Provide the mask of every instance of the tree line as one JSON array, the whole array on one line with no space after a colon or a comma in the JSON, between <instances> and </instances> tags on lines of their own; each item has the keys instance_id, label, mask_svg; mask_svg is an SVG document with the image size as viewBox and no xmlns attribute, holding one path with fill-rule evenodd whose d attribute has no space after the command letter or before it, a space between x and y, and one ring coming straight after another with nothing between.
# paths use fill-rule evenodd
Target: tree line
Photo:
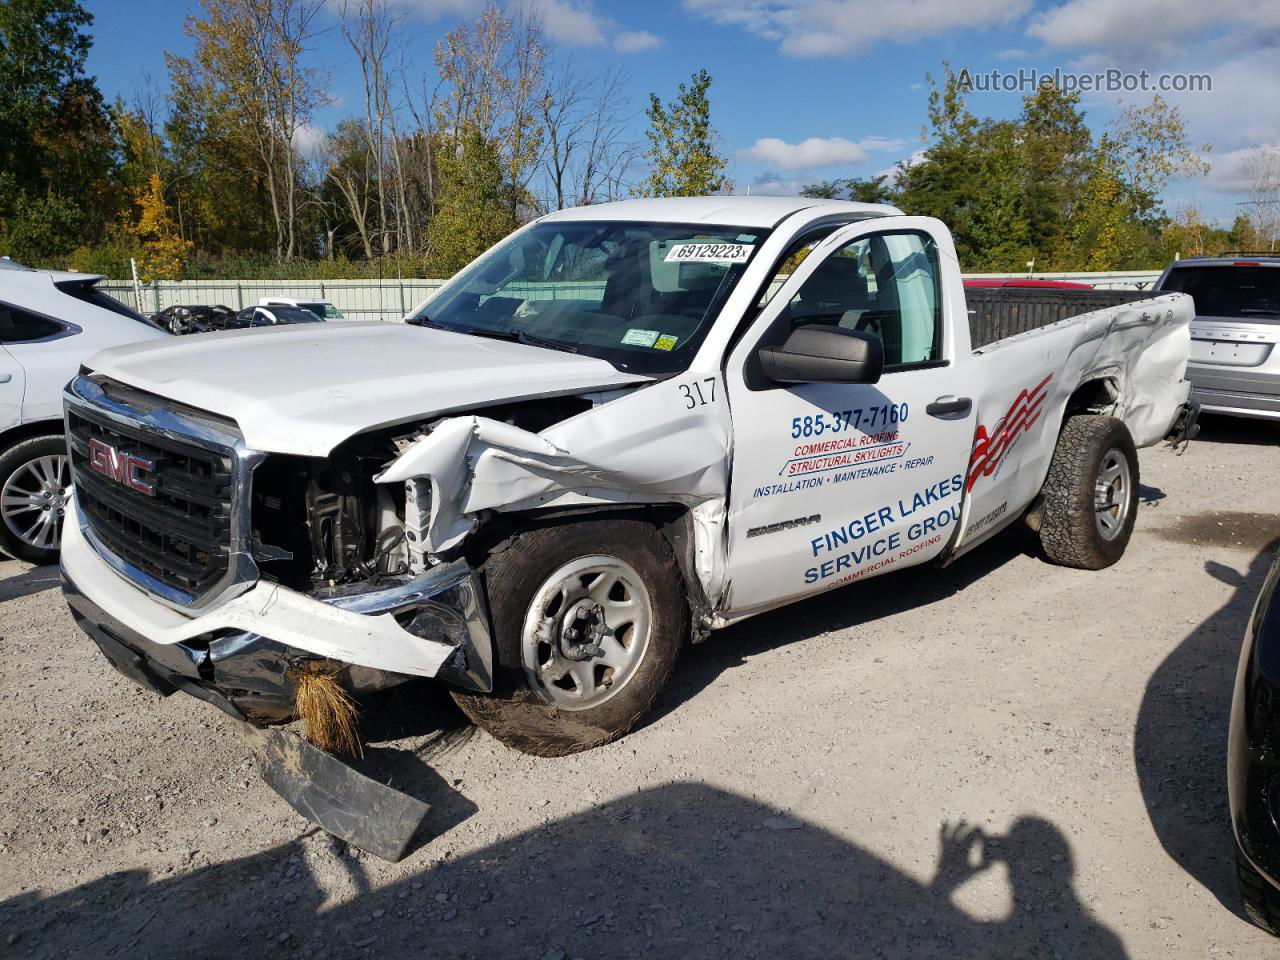
<instances>
[{"instance_id":1,"label":"tree line","mask_svg":"<svg viewBox=\"0 0 1280 960\"><path fill-rule=\"evenodd\" d=\"M945 66L941 78L929 78L927 148L889 175L832 180L803 187L803 195L891 203L910 214L939 217L951 227L963 269L974 272L1024 272L1033 264L1038 271L1098 271L1155 268L1179 257L1213 254L1228 249L1275 249L1277 227L1274 206L1280 199L1280 177L1262 163L1250 176L1257 184L1246 207L1228 228L1208 224L1193 204L1169 213L1161 197L1171 180L1207 174L1209 145L1193 146L1178 110L1157 95L1148 105L1124 107L1110 126L1096 136L1086 123L1079 95L1044 86L1023 99L1021 112L1013 119L978 118L969 110L963 79Z\"/></svg>"},{"instance_id":2,"label":"tree line","mask_svg":"<svg viewBox=\"0 0 1280 960\"><path fill-rule=\"evenodd\" d=\"M648 96L646 141L634 141L625 75L613 69L587 74L549 48L537 19L492 5L439 40L427 69L408 60L403 9L387 0L202 0L185 27L193 48L189 56L164 55L165 86L149 82L132 102L107 103L85 68L93 19L78 0L0 0L0 249L0 253L28 262L123 276L135 259L144 277L448 275L520 224L547 211L633 196L697 195L732 191L728 164L711 120L711 75L699 70L668 99ZM1206 226L1192 210L1169 216L1160 197L1169 180L1203 170L1201 151L1190 146L1178 112L1161 100L1123 113L1116 124L1096 138L1085 123L1078 96L1045 89L1027 98L1016 120L979 119L968 109L961 81L948 69L931 87L924 151L889 175L810 184L804 194L894 203L908 213L938 216L952 227L965 270L1106 269L1150 267L1215 244L1249 246L1257 227L1245 216L1228 232ZM358 69L360 97L332 131L319 130L314 117L329 104L329 75L311 48L322 30L338 30Z\"/></svg>"}]
</instances>

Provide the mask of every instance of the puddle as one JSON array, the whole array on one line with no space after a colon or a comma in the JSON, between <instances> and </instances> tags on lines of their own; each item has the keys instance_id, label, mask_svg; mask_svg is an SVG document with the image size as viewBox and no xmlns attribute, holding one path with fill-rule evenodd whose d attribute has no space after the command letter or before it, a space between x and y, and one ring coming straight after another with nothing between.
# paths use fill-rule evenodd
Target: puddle
<instances>
[{"instance_id":1,"label":"puddle","mask_svg":"<svg viewBox=\"0 0 1280 960\"><path fill-rule=\"evenodd\" d=\"M1257 551L1280 539L1280 515L1265 513L1218 511L1187 516L1168 526L1152 530L1154 534L1168 541L1199 546L1212 546Z\"/></svg>"}]
</instances>

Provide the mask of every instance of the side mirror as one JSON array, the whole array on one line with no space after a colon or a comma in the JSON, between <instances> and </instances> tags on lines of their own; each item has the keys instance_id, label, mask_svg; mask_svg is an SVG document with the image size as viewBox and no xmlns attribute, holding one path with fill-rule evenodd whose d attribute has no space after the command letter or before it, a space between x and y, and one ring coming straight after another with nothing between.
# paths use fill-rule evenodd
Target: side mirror
<instances>
[{"instance_id":1,"label":"side mirror","mask_svg":"<svg viewBox=\"0 0 1280 960\"><path fill-rule=\"evenodd\" d=\"M776 383L792 384L822 382L856 384L875 384L880 379L884 365L883 345L879 337L868 333L832 326L815 324L796 328L781 347L762 347L758 353L763 375Z\"/></svg>"}]
</instances>

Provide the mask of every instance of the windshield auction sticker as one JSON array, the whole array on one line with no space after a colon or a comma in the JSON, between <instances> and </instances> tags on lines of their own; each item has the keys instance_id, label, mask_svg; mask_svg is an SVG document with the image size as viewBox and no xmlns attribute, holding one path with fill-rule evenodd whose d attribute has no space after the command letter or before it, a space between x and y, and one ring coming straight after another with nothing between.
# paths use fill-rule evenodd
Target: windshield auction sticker
<instances>
[{"instance_id":1,"label":"windshield auction sticker","mask_svg":"<svg viewBox=\"0 0 1280 960\"><path fill-rule=\"evenodd\" d=\"M632 328L627 330L620 343L626 345L652 347L659 338L659 331Z\"/></svg>"},{"instance_id":2,"label":"windshield auction sticker","mask_svg":"<svg viewBox=\"0 0 1280 960\"><path fill-rule=\"evenodd\" d=\"M732 263L743 263L748 260L754 247L748 244L726 243L680 243L672 246L664 258L666 262L694 263L699 262Z\"/></svg>"}]
</instances>

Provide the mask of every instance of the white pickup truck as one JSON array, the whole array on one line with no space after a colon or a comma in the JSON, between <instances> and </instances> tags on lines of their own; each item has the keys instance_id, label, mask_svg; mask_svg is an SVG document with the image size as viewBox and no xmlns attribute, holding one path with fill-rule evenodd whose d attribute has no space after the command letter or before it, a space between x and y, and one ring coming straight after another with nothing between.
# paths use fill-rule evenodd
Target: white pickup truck
<instances>
[{"instance_id":1,"label":"white pickup truck","mask_svg":"<svg viewBox=\"0 0 1280 960\"><path fill-rule=\"evenodd\" d=\"M1140 448L1194 432L1186 378L1192 301L1178 293L1130 303L1093 291L966 291L946 226L884 206L796 199L735 197L629 201L554 213L524 227L461 272L404 324L335 322L191 336L99 352L66 390L66 420L76 493L61 552L66 594L76 618L118 668L161 694L184 689L258 725L293 717L297 677L318 668L355 696L418 676L447 682L467 715L504 742L532 753L558 756L605 742L634 727L671 675L682 646L730 623L841 586L924 563L947 563L1022 518L1038 530L1048 560L1073 567L1104 568L1123 554L1136 517Z\"/></svg>"}]
</instances>

